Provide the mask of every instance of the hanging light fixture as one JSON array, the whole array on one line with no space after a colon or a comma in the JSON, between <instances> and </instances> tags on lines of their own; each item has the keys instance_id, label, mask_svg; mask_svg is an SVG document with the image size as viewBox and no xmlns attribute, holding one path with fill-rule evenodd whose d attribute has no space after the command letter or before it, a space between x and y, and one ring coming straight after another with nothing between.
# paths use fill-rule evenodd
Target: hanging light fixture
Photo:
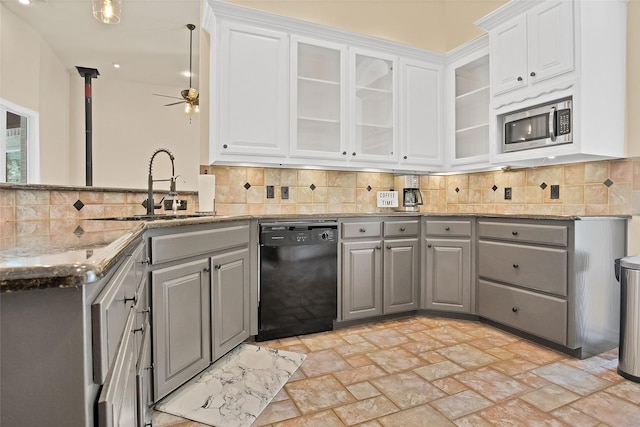
<instances>
[{"instance_id":1,"label":"hanging light fixture","mask_svg":"<svg viewBox=\"0 0 640 427\"><path fill-rule=\"evenodd\" d=\"M116 24L120 22L120 18L122 10L122 0L92 0L93 8L93 14L96 19L104 23L109 24Z\"/></svg>"}]
</instances>

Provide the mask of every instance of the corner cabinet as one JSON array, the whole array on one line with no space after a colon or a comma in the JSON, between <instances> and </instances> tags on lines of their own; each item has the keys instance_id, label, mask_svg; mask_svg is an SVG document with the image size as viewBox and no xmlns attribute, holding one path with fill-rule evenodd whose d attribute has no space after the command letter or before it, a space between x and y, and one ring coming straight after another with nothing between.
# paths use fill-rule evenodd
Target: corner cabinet
<instances>
[{"instance_id":1,"label":"corner cabinet","mask_svg":"<svg viewBox=\"0 0 640 427\"><path fill-rule=\"evenodd\" d=\"M365 221L360 219L353 221L345 221L341 223L341 273L340 284L341 288L342 320L350 320L375 317L381 315L416 310L418 306L417 301L419 269L419 256L418 231L419 223L417 219L403 220Z\"/></svg>"},{"instance_id":2,"label":"corner cabinet","mask_svg":"<svg viewBox=\"0 0 640 427\"><path fill-rule=\"evenodd\" d=\"M203 226L195 225L153 229L147 230L151 251L151 276L153 348L154 400L162 398L250 336L251 309L249 256L250 228L247 221L237 221L231 225L219 224Z\"/></svg>"},{"instance_id":3,"label":"corner cabinet","mask_svg":"<svg viewBox=\"0 0 640 427\"><path fill-rule=\"evenodd\" d=\"M474 305L475 297L473 275L473 244L475 220L462 218L424 218L423 223L425 238L423 242L423 259L422 286L423 292L422 307L429 310L465 313L475 313Z\"/></svg>"}]
</instances>

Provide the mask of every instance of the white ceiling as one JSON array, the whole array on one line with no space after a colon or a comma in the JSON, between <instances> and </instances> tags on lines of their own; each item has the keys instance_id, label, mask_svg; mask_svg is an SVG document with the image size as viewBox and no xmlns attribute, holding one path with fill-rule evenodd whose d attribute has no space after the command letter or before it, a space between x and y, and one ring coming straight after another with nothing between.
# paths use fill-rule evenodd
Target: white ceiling
<instances>
[{"instance_id":1,"label":"white ceiling","mask_svg":"<svg viewBox=\"0 0 640 427\"><path fill-rule=\"evenodd\" d=\"M189 70L189 31L185 25L190 24L196 25L193 35L193 86L198 89L198 54L200 27L200 0L123 0L121 23L109 25L102 23L93 18L91 0L35 0L28 6L21 5L17 0L0 0L4 6L38 31L49 44L66 67L74 73L76 66L98 69L101 78L106 78L182 88L188 88L189 80L180 73ZM113 67L114 61L121 64L120 70Z\"/></svg>"}]
</instances>

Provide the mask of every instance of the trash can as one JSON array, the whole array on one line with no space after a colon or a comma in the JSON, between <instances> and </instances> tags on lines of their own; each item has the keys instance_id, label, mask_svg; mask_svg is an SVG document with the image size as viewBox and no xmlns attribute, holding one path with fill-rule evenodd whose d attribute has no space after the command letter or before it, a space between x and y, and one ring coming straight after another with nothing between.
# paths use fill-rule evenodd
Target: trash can
<instances>
[{"instance_id":1,"label":"trash can","mask_svg":"<svg viewBox=\"0 0 640 427\"><path fill-rule=\"evenodd\" d=\"M640 383L640 255L615 259L615 275L621 286L620 299L620 325L618 373L623 377L632 381Z\"/></svg>"}]
</instances>

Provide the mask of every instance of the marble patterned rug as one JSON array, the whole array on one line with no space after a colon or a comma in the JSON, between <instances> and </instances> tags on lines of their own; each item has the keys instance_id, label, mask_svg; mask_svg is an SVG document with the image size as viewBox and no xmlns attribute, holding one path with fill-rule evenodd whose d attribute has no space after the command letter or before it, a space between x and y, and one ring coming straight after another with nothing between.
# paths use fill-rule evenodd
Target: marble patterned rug
<instances>
[{"instance_id":1,"label":"marble patterned rug","mask_svg":"<svg viewBox=\"0 0 640 427\"><path fill-rule=\"evenodd\" d=\"M246 344L241 344L197 376L166 397L156 405L155 410L164 412L195 421L217 427L241 427L250 426L307 357L303 354Z\"/></svg>"}]
</instances>

